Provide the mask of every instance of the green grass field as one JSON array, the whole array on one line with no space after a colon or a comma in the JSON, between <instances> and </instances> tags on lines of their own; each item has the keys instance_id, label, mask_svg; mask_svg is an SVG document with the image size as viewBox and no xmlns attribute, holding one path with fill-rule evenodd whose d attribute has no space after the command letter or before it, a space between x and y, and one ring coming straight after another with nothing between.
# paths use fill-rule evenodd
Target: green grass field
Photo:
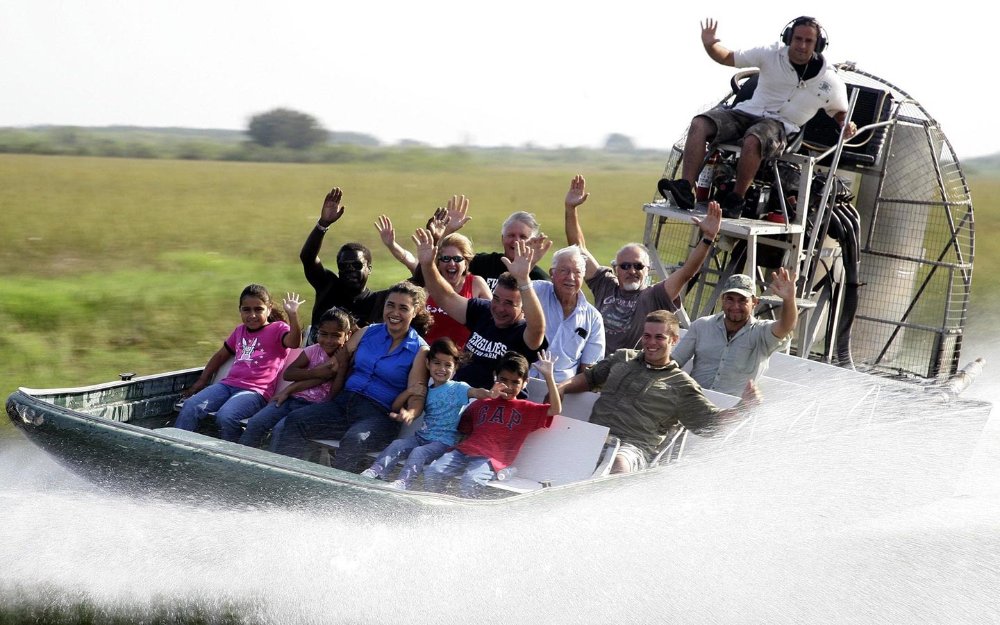
<instances>
[{"instance_id":1,"label":"green grass field","mask_svg":"<svg viewBox=\"0 0 1000 625\"><path fill-rule=\"evenodd\" d=\"M346 215L328 233L324 259L332 263L336 246L351 239L366 242L376 254L372 285L380 288L406 276L405 271L384 250L371 223L380 212L392 216L399 237L406 236L454 192L470 196L473 220L464 231L482 252L498 248L501 219L516 209L534 212L558 246L564 244L561 202L571 176L584 173L592 194L582 213L589 245L604 263L624 241L642 240L642 204L652 198L663 163L635 161L597 165L591 162L491 166L454 156L377 169L362 164L308 165L0 155L0 223L5 242L0 247L0 321L6 329L0 340L5 365L0 372L0 394L4 397L18 386L67 386L110 380L123 370L145 374L202 364L238 321L236 297L247 282L263 282L277 295L293 289L312 299L298 261L298 250L317 217L324 194L335 184L345 189ZM1000 291L1000 254L985 235L999 227L1000 177L979 175L971 181L980 243L976 255L974 302L984 302Z\"/></svg>"},{"instance_id":2,"label":"green grass field","mask_svg":"<svg viewBox=\"0 0 1000 625\"><path fill-rule=\"evenodd\" d=\"M238 321L236 298L245 284L259 281L278 294L292 289L313 297L298 260L299 247L318 216L324 195L334 184L345 189L346 215L327 234L324 258L332 263L338 245L352 239L366 242L376 255L372 283L380 288L406 276L406 271L385 252L372 225L379 212L391 215L399 237L407 236L455 192L470 196L473 220L464 230L484 252L498 248L500 223L514 209L534 212L559 245L563 243L562 200L571 177L578 171L573 165L489 166L456 162L444 170L435 164L375 170L363 165L294 165L1 155L0 160L0 212L5 240L0 252L3 287L0 297L0 320L8 330L0 340L6 363L0 376L0 392L5 396L18 386L71 385L109 380L123 370L147 373L202 364ZM650 162L584 171L593 194L584 217L592 247L601 259L609 259L622 241L642 239L641 205L651 199L662 164Z\"/></svg>"}]
</instances>

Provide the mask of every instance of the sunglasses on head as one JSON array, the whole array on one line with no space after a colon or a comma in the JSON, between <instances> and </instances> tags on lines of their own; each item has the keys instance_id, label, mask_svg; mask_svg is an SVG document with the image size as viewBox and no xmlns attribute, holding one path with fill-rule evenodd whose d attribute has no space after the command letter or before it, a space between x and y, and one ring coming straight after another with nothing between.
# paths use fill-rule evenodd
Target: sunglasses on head
<instances>
[{"instance_id":1,"label":"sunglasses on head","mask_svg":"<svg viewBox=\"0 0 1000 625\"><path fill-rule=\"evenodd\" d=\"M356 261L338 261L338 266L340 269L359 270L363 270L366 264L362 261Z\"/></svg>"},{"instance_id":2,"label":"sunglasses on head","mask_svg":"<svg viewBox=\"0 0 1000 625\"><path fill-rule=\"evenodd\" d=\"M462 256L447 256L443 255L438 257L438 262L446 263L449 262L461 263L466 259Z\"/></svg>"},{"instance_id":3,"label":"sunglasses on head","mask_svg":"<svg viewBox=\"0 0 1000 625\"><path fill-rule=\"evenodd\" d=\"M628 271L634 268L634 269L638 271L642 271L647 266L640 262L623 262L616 265L623 270Z\"/></svg>"}]
</instances>

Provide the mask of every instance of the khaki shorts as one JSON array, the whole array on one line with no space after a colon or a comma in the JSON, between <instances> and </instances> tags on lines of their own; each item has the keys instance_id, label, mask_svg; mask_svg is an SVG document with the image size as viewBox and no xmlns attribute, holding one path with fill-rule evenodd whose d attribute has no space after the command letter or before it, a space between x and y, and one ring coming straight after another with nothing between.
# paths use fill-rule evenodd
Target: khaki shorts
<instances>
[{"instance_id":1,"label":"khaki shorts","mask_svg":"<svg viewBox=\"0 0 1000 625\"><path fill-rule=\"evenodd\" d=\"M731 109L715 108L698 115L713 122L717 130L713 141L720 143L731 143L736 142L742 145L743 138L747 135L754 135L760 142L764 159L776 158L784 152L786 141L784 126L780 121L774 119L759 117L736 110Z\"/></svg>"},{"instance_id":2,"label":"khaki shorts","mask_svg":"<svg viewBox=\"0 0 1000 625\"><path fill-rule=\"evenodd\" d=\"M646 453L639 448L629 443L621 443L616 455L616 461L620 458L624 460L629 468L629 472L636 472L644 470L649 467L649 459Z\"/></svg>"}]
</instances>

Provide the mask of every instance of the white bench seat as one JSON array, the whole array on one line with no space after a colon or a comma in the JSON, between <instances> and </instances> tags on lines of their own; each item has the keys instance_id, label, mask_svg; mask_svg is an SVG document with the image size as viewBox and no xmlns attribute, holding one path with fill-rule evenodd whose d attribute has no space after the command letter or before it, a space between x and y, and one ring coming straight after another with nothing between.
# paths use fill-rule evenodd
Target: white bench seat
<instances>
[{"instance_id":1,"label":"white bench seat","mask_svg":"<svg viewBox=\"0 0 1000 625\"><path fill-rule=\"evenodd\" d=\"M494 480L488 484L496 488L517 492L526 492L548 486L555 486L590 479L598 472L598 465L608 439L609 428L562 415L555 415L549 428L540 429L530 433L511 466L517 469L515 477L500 481Z\"/></svg>"}]
</instances>

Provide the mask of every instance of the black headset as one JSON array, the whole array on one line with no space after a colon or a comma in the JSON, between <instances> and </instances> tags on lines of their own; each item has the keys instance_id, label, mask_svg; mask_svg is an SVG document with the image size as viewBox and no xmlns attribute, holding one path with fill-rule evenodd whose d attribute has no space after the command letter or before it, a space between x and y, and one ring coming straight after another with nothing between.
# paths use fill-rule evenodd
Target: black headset
<instances>
[{"instance_id":1,"label":"black headset","mask_svg":"<svg viewBox=\"0 0 1000 625\"><path fill-rule=\"evenodd\" d=\"M782 42L786 45L791 45L793 34L796 27L805 25L815 27L818 33L815 49L815 54L820 54L824 51L828 44L829 40L825 30L818 22L815 18L807 16L800 16L789 22L783 30L780 37Z\"/></svg>"}]
</instances>

